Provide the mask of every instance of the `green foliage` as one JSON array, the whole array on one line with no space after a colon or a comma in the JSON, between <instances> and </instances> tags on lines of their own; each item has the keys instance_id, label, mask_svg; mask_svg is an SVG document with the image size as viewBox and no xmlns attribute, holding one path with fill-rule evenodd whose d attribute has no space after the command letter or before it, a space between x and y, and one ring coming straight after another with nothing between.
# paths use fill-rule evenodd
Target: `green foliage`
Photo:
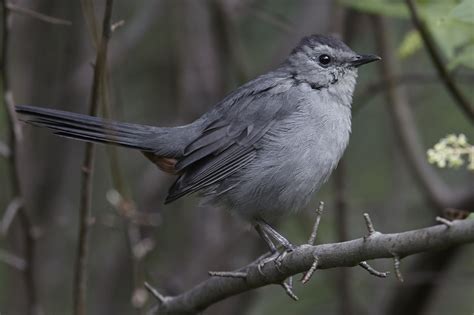
<instances>
[{"instance_id":1,"label":"green foliage","mask_svg":"<svg viewBox=\"0 0 474 315\"><path fill-rule=\"evenodd\" d=\"M419 12L442 52L447 59L450 69L460 66L464 66L474 69L474 0L423 0L416 3ZM342 3L355 9L365 12L400 18L409 18L409 12L403 0L392 1L388 0L361 0L355 1L343 0ZM398 53L401 58L406 58L417 52L422 46L422 42L417 30L408 31L399 47Z\"/></svg>"},{"instance_id":2,"label":"green foliage","mask_svg":"<svg viewBox=\"0 0 474 315\"><path fill-rule=\"evenodd\" d=\"M411 55L421 48L423 44L422 41L421 37L419 32L415 30L411 30L405 35L404 39L400 45L398 50L398 54L400 58L405 58Z\"/></svg>"},{"instance_id":3,"label":"green foliage","mask_svg":"<svg viewBox=\"0 0 474 315\"><path fill-rule=\"evenodd\" d=\"M342 4L363 12L401 18L409 18L409 12L405 5L403 1L397 0L398 1L388 0L360 0L356 1L352 0L341 0Z\"/></svg>"}]
</instances>

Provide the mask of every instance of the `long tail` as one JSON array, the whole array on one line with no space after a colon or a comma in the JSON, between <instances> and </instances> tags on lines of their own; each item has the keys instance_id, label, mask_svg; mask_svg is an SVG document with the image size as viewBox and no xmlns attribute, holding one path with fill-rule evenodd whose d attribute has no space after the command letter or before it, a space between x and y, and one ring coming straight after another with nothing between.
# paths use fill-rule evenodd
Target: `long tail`
<instances>
[{"instance_id":1,"label":"long tail","mask_svg":"<svg viewBox=\"0 0 474 315\"><path fill-rule=\"evenodd\" d=\"M157 151L156 144L149 140L156 137L161 128L135 124L117 122L91 116L51 109L29 106L17 106L16 110L19 114L26 115L20 119L35 126L50 128L54 134L65 137L90 142L104 143L113 144L149 152Z\"/></svg>"}]
</instances>

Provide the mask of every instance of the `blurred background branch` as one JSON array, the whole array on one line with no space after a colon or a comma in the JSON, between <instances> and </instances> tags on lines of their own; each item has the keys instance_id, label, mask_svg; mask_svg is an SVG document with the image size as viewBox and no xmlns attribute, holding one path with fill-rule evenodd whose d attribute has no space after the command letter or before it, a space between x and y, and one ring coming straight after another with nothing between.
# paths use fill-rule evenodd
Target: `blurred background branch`
<instances>
[{"instance_id":1,"label":"blurred background branch","mask_svg":"<svg viewBox=\"0 0 474 315\"><path fill-rule=\"evenodd\" d=\"M469 119L474 120L474 108L473 106L457 86L454 80L448 70L437 49L435 41L419 15L418 11L414 2L414 0L405 0L410 10L412 20L415 26L418 30L435 67L442 81L445 85L447 90L452 96L455 101L461 108Z\"/></svg>"},{"instance_id":2,"label":"blurred background branch","mask_svg":"<svg viewBox=\"0 0 474 315\"><path fill-rule=\"evenodd\" d=\"M92 223L91 206L94 163L94 144L90 143L86 143L81 171L81 182L79 212L79 231L78 248L75 267L74 288L73 292L74 298L74 315L85 315L87 311L86 299L87 287L89 246L89 230ZM105 78L107 71L107 58L108 44L111 34L111 21L113 4L113 0L107 0L105 6L101 32L101 36L95 41L97 52L94 65L94 70L88 115L96 116L100 109L101 91L105 82ZM84 13L89 21L95 21L95 15L86 9ZM92 6L92 2L84 0L84 8L89 8ZM91 28L95 23L91 22ZM97 31L94 28L92 32Z\"/></svg>"},{"instance_id":3,"label":"blurred background branch","mask_svg":"<svg viewBox=\"0 0 474 315\"><path fill-rule=\"evenodd\" d=\"M5 214L11 214L8 218L8 227L17 217L19 224L15 226L18 230L13 232L17 242L21 241L23 249L23 268L18 268L22 274L25 288L24 303L27 314L34 315L39 314L41 311L37 296L34 269L33 270L35 255L35 241L33 237L33 226L25 205L18 170L19 169L18 148L22 141L22 135L21 128L15 114L14 107L15 106L13 92L10 85L10 73L8 72L10 63L10 35L11 25L10 10L6 0L1 2L2 6L2 46L1 75L3 98L3 103L7 122L8 138L8 162L10 186L10 201L9 206L5 210ZM8 257L10 262L16 261L10 256L4 256L4 259ZM5 217L2 221L2 225L5 226L6 222ZM4 234L9 228L3 228Z\"/></svg>"}]
</instances>

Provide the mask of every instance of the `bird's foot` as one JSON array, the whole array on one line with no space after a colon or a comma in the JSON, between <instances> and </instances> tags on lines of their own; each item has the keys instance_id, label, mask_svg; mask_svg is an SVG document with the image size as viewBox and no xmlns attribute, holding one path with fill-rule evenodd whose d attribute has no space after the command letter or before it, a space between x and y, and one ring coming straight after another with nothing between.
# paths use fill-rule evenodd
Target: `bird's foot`
<instances>
[{"instance_id":1,"label":"bird's foot","mask_svg":"<svg viewBox=\"0 0 474 315\"><path fill-rule=\"evenodd\" d=\"M293 252L296 247L292 244L288 242L287 244L282 245L284 250L280 251L276 250L268 256L269 255L264 255L261 260L257 263L257 267L260 274L265 277L265 275L263 271L264 266L269 263L272 262L276 265L275 266L280 273L283 273L282 269L282 263L285 257L292 252Z\"/></svg>"}]
</instances>

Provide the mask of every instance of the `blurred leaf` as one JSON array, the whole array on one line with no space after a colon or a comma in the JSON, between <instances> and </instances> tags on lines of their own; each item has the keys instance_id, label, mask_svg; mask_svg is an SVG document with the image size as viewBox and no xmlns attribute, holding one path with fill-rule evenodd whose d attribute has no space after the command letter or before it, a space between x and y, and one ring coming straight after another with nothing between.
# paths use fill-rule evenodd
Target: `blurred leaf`
<instances>
[{"instance_id":1,"label":"blurred leaf","mask_svg":"<svg viewBox=\"0 0 474 315\"><path fill-rule=\"evenodd\" d=\"M451 60L448 66L451 70L452 69L460 65L462 65L470 68L474 70L474 43L471 43L460 52L455 58Z\"/></svg>"},{"instance_id":2,"label":"blurred leaf","mask_svg":"<svg viewBox=\"0 0 474 315\"><path fill-rule=\"evenodd\" d=\"M474 24L474 0L464 0L451 11L450 16L464 22Z\"/></svg>"},{"instance_id":3,"label":"blurred leaf","mask_svg":"<svg viewBox=\"0 0 474 315\"><path fill-rule=\"evenodd\" d=\"M395 1L391 0L360 0L356 1L352 0L341 0L341 4L345 5L354 9L368 13L386 15L386 16L408 18L409 16L408 11L404 2L399 0Z\"/></svg>"},{"instance_id":4,"label":"blurred leaf","mask_svg":"<svg viewBox=\"0 0 474 315\"><path fill-rule=\"evenodd\" d=\"M417 51L422 47L422 40L420 35L418 31L416 30L410 30L405 36L398 50L398 54L401 59L406 58L411 55L415 53Z\"/></svg>"},{"instance_id":5,"label":"blurred leaf","mask_svg":"<svg viewBox=\"0 0 474 315\"><path fill-rule=\"evenodd\" d=\"M431 16L426 19L426 22L435 39L437 44L443 52L446 57L450 60L455 57L455 52L461 47L474 40L474 31L470 25L466 23L460 22L446 15L444 18L438 18Z\"/></svg>"}]
</instances>

